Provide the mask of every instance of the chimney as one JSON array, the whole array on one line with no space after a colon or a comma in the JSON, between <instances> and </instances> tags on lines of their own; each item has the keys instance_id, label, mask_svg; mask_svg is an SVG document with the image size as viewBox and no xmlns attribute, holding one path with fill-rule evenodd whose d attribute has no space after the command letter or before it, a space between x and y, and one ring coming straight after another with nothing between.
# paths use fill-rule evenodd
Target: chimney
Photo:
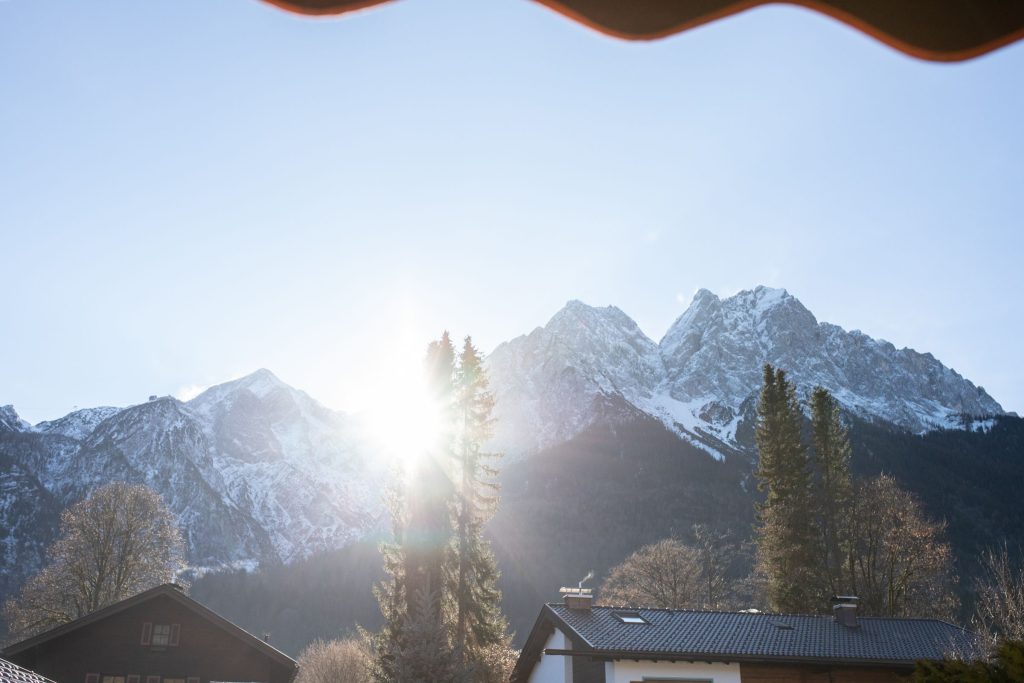
<instances>
[{"instance_id":1,"label":"chimney","mask_svg":"<svg viewBox=\"0 0 1024 683\"><path fill-rule=\"evenodd\" d=\"M265 643L269 643L270 641L270 634L268 633L264 633L263 638L263 640Z\"/></svg>"},{"instance_id":2,"label":"chimney","mask_svg":"<svg viewBox=\"0 0 1024 683\"><path fill-rule=\"evenodd\" d=\"M858 627L857 616L857 603L860 599L855 596L832 596L833 612L836 622L848 628L854 628Z\"/></svg>"},{"instance_id":3,"label":"chimney","mask_svg":"<svg viewBox=\"0 0 1024 683\"><path fill-rule=\"evenodd\" d=\"M589 594L566 594L564 600L566 605L569 609L585 611L590 611L592 604L593 595Z\"/></svg>"},{"instance_id":4,"label":"chimney","mask_svg":"<svg viewBox=\"0 0 1024 683\"><path fill-rule=\"evenodd\" d=\"M568 587L562 587L559 592L563 595L565 604L569 609L587 611L591 610L593 598L592 593L592 589L584 588L583 584L593 578L594 574L592 569L585 577L578 582L578 587L574 588Z\"/></svg>"}]
</instances>

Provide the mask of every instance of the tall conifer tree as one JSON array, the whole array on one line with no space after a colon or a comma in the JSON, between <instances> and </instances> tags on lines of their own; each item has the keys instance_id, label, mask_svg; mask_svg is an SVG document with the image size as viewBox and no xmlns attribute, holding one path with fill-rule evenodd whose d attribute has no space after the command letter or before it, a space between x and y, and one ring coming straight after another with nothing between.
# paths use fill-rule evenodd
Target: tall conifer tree
<instances>
[{"instance_id":1,"label":"tall conifer tree","mask_svg":"<svg viewBox=\"0 0 1024 683\"><path fill-rule=\"evenodd\" d=\"M425 362L426 380L430 399L435 405L440 428L433 443L424 444L411 460L413 471L403 473L390 502L394 542L383 547L384 567L389 577L376 591L385 623L377 639L376 678L387 683L439 682L460 680L446 620L450 597L452 527L451 514L454 493L452 482L453 435L455 350L446 332L440 340L429 344Z\"/></svg>"},{"instance_id":2,"label":"tall conifer tree","mask_svg":"<svg viewBox=\"0 0 1024 683\"><path fill-rule=\"evenodd\" d=\"M759 507L758 547L759 565L767 580L768 599L773 609L788 612L811 612L816 610L824 599L815 584L817 569L816 535L813 528L814 512L808 455L801 437L802 416L794 385L788 381L784 371L766 364L764 368L764 384L759 402L756 438L759 455L759 487L766 492L766 499Z\"/></svg>"},{"instance_id":3,"label":"tall conifer tree","mask_svg":"<svg viewBox=\"0 0 1024 683\"><path fill-rule=\"evenodd\" d=\"M832 594L856 594L856 579L853 566L849 524L852 484L850 465L851 449L847 431L841 420L839 404L828 390L818 386L811 395L811 415L814 458L818 476L816 492L819 524L821 581Z\"/></svg>"},{"instance_id":4,"label":"tall conifer tree","mask_svg":"<svg viewBox=\"0 0 1024 683\"><path fill-rule=\"evenodd\" d=\"M453 501L452 470L454 397L455 350L446 331L438 341L429 344L425 363L427 390L439 425L433 443L424 445L426 451L413 461L415 470L407 480L416 482L406 493L409 512L408 524L405 530L405 563L407 612L412 616L423 603L429 605L432 619L441 623L443 606L448 577L447 555L452 536L450 509ZM430 597L425 603L418 593Z\"/></svg>"},{"instance_id":5,"label":"tall conifer tree","mask_svg":"<svg viewBox=\"0 0 1024 683\"><path fill-rule=\"evenodd\" d=\"M461 351L456 379L456 416L458 425L455 454L456 459L457 491L455 509L455 549L457 564L454 589L456 606L455 631L455 649L460 660L471 665L480 659L490 647L508 644L507 623L500 610L501 593L497 587L499 573L488 542L483 537L485 523L492 517L497 507L496 468L492 463L499 455L485 451L484 446L491 434L493 422L492 411L494 403L481 357L468 336Z\"/></svg>"},{"instance_id":6,"label":"tall conifer tree","mask_svg":"<svg viewBox=\"0 0 1024 683\"><path fill-rule=\"evenodd\" d=\"M431 399L437 410L438 436L415 461L415 471L407 473L391 500L394 543L383 546L385 570L390 578L376 589L385 624L377 639L377 679L389 683L421 681L469 681L490 675L486 661L498 649L508 646L507 623L500 610L499 571L483 532L497 505L496 469L491 462L498 456L483 449L491 434L493 402L481 356L468 336L458 357L446 332L440 340L429 345L425 364Z\"/></svg>"}]
</instances>

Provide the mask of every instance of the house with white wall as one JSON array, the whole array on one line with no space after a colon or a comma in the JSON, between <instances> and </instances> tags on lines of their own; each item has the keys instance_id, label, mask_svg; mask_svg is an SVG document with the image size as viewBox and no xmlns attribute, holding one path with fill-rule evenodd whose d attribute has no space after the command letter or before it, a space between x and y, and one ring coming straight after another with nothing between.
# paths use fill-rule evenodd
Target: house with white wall
<instances>
[{"instance_id":1,"label":"house with white wall","mask_svg":"<svg viewBox=\"0 0 1024 683\"><path fill-rule=\"evenodd\" d=\"M833 615L795 615L766 613L624 608L593 605L590 595L568 595L563 603L545 604L528 637L513 674L512 683L639 683L670 682L713 683L780 683L787 680L808 683L886 683L906 680L920 659L940 659L950 654L972 652L974 635L956 626L935 619L858 618L854 600L836 604Z\"/></svg>"}]
</instances>

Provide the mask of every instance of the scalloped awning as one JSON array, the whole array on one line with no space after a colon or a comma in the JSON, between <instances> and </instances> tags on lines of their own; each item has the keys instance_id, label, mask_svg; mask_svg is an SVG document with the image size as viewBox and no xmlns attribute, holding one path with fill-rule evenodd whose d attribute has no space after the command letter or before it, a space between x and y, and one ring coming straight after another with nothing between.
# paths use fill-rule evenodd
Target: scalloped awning
<instances>
[{"instance_id":1,"label":"scalloped awning","mask_svg":"<svg viewBox=\"0 0 1024 683\"><path fill-rule=\"evenodd\" d=\"M802 6L823 13L858 29L907 54L932 61L959 61L975 57L1024 38L1024 0L782 0L787 4ZM668 36L761 5L780 2L780 0L532 0L549 7L570 18L609 35L630 40L648 40ZM384 3L392 0L264 0L287 10L308 15L336 15Z\"/></svg>"}]
</instances>

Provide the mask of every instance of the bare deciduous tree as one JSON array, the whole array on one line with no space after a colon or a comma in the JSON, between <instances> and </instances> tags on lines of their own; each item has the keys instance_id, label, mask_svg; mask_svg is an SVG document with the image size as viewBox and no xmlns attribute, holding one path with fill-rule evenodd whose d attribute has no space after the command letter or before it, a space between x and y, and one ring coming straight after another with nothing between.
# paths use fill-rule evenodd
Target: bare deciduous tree
<instances>
[{"instance_id":1,"label":"bare deciduous tree","mask_svg":"<svg viewBox=\"0 0 1024 683\"><path fill-rule=\"evenodd\" d=\"M177 572L184 567L184 544L174 518L157 493L147 487L119 482L100 487L88 498L65 510L62 516L59 537L48 550L49 565L28 580L18 596L6 602L5 613L11 638L23 638L73 620L162 583L173 581Z\"/></svg>"},{"instance_id":2,"label":"bare deciduous tree","mask_svg":"<svg viewBox=\"0 0 1024 683\"><path fill-rule=\"evenodd\" d=\"M707 607L716 596L708 596L708 583L705 573L705 562L709 559L699 548L687 545L675 539L666 539L639 549L618 566L614 567L600 589L600 599L603 604L622 606L681 609ZM713 591L719 590L717 578L710 581Z\"/></svg>"},{"instance_id":3,"label":"bare deciduous tree","mask_svg":"<svg viewBox=\"0 0 1024 683\"><path fill-rule=\"evenodd\" d=\"M355 638L329 641L316 640L304 649L298 659L299 671L294 683L369 683L373 682L373 657L369 646L365 639Z\"/></svg>"},{"instance_id":4,"label":"bare deciduous tree","mask_svg":"<svg viewBox=\"0 0 1024 683\"><path fill-rule=\"evenodd\" d=\"M986 553L982 562L982 574L978 582L974 624L976 629L988 647L992 647L999 640L1024 642L1024 567L1014 567L1005 544L999 551L991 550Z\"/></svg>"},{"instance_id":5,"label":"bare deciduous tree","mask_svg":"<svg viewBox=\"0 0 1024 683\"><path fill-rule=\"evenodd\" d=\"M953 589L955 582L952 553L949 545L943 539L945 524L928 521L915 497L900 488L892 477L884 475L860 484L850 519L852 546L847 566L849 590L861 598L861 606L867 614L904 617L908 616L921 617L952 618L959 604Z\"/></svg>"}]
</instances>

